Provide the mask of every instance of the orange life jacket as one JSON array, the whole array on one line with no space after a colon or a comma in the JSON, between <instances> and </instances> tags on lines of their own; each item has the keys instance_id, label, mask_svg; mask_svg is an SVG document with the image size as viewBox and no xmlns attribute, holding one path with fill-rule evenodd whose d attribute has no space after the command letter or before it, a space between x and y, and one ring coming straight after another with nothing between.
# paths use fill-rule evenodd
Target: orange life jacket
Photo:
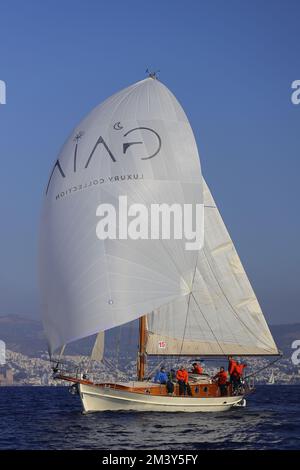
<instances>
[{"instance_id":1,"label":"orange life jacket","mask_svg":"<svg viewBox=\"0 0 300 470\"><path fill-rule=\"evenodd\" d=\"M203 368L198 364L197 364L194 366L193 367L192 373L197 374L202 374L203 372Z\"/></svg>"},{"instance_id":2,"label":"orange life jacket","mask_svg":"<svg viewBox=\"0 0 300 470\"><path fill-rule=\"evenodd\" d=\"M184 368L183 372L182 370L178 370L176 376L177 380L180 381L184 381L186 384L188 381L188 373Z\"/></svg>"},{"instance_id":3,"label":"orange life jacket","mask_svg":"<svg viewBox=\"0 0 300 470\"><path fill-rule=\"evenodd\" d=\"M246 364L236 364L234 369L233 373L239 377L242 377L244 368L246 367Z\"/></svg>"},{"instance_id":4,"label":"orange life jacket","mask_svg":"<svg viewBox=\"0 0 300 470\"><path fill-rule=\"evenodd\" d=\"M230 361L229 359L228 371L230 375L232 375L234 371L237 364L235 360L231 359Z\"/></svg>"},{"instance_id":5,"label":"orange life jacket","mask_svg":"<svg viewBox=\"0 0 300 470\"><path fill-rule=\"evenodd\" d=\"M215 378L218 378L218 385L225 385L227 382L227 372L225 371L221 371L216 374Z\"/></svg>"}]
</instances>

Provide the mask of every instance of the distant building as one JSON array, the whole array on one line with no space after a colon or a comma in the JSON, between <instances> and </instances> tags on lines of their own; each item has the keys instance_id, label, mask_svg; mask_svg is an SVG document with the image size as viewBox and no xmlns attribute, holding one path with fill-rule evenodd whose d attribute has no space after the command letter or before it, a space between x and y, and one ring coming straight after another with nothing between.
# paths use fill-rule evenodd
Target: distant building
<instances>
[{"instance_id":1,"label":"distant building","mask_svg":"<svg viewBox=\"0 0 300 470\"><path fill-rule=\"evenodd\" d=\"M13 385L14 381L13 374L13 370L6 366L2 367L0 367L0 386L8 386Z\"/></svg>"}]
</instances>

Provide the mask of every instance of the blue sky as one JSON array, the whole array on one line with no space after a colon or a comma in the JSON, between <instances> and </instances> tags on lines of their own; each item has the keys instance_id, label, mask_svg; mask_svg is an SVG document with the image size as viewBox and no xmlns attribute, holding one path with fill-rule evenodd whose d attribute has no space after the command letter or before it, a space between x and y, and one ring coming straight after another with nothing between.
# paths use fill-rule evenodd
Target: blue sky
<instances>
[{"instance_id":1,"label":"blue sky","mask_svg":"<svg viewBox=\"0 0 300 470\"><path fill-rule=\"evenodd\" d=\"M1 221L0 268L0 314L18 314L38 317L39 301L37 274L37 246L39 214L45 185L56 154L71 130L90 109L113 93L145 77L145 68L160 69L160 78L175 94L183 106L191 122L199 148L203 172L211 188L269 322L278 323L299 321L300 236L299 201L300 106L293 105L290 98L292 81L300 78L299 30L300 18L300 3L292 0L162 1L144 1L58 0L32 1L0 0L0 78L7 84L7 104L0 106L0 147L1 169L0 196Z\"/></svg>"}]
</instances>

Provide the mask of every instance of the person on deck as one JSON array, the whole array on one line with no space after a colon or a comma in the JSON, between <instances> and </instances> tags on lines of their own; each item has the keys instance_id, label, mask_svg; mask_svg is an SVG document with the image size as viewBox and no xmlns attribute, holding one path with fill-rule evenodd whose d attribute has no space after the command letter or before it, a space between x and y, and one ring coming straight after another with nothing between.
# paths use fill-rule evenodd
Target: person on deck
<instances>
[{"instance_id":1,"label":"person on deck","mask_svg":"<svg viewBox=\"0 0 300 470\"><path fill-rule=\"evenodd\" d=\"M172 368L168 374L168 377L169 381L174 382L176 382L176 373L175 369Z\"/></svg>"},{"instance_id":2,"label":"person on deck","mask_svg":"<svg viewBox=\"0 0 300 470\"><path fill-rule=\"evenodd\" d=\"M158 370L154 378L154 382L157 383L163 384L167 384L168 381L168 377L164 367L161 367L160 371L159 372Z\"/></svg>"},{"instance_id":3,"label":"person on deck","mask_svg":"<svg viewBox=\"0 0 300 470\"><path fill-rule=\"evenodd\" d=\"M230 379L232 375L236 365L236 361L234 360L232 356L228 356L228 372L230 376Z\"/></svg>"},{"instance_id":4,"label":"person on deck","mask_svg":"<svg viewBox=\"0 0 300 470\"><path fill-rule=\"evenodd\" d=\"M192 396L191 388L190 387L188 381L188 373L186 369L182 366L177 372L176 376L179 386L179 395L184 395L189 394L187 395Z\"/></svg>"},{"instance_id":5,"label":"person on deck","mask_svg":"<svg viewBox=\"0 0 300 470\"><path fill-rule=\"evenodd\" d=\"M169 395L173 395L174 393L174 382L176 382L176 371L173 369L172 368L168 374L168 379L166 384L167 392Z\"/></svg>"},{"instance_id":6,"label":"person on deck","mask_svg":"<svg viewBox=\"0 0 300 470\"><path fill-rule=\"evenodd\" d=\"M228 356L228 371L230 378L230 383L232 387L233 391L235 391L236 390L238 385L237 382L237 378L235 374L234 373L235 367L237 363L236 360L234 360L232 356Z\"/></svg>"},{"instance_id":7,"label":"person on deck","mask_svg":"<svg viewBox=\"0 0 300 470\"><path fill-rule=\"evenodd\" d=\"M203 374L203 368L199 363L195 362L192 364L193 368L191 372L192 374L196 374L200 375Z\"/></svg>"},{"instance_id":8,"label":"person on deck","mask_svg":"<svg viewBox=\"0 0 300 470\"><path fill-rule=\"evenodd\" d=\"M237 360L232 373L232 379L233 393L236 394L238 393L239 389L239 388L242 384L242 380L244 368L247 367L247 364L242 364L239 360L238 362Z\"/></svg>"},{"instance_id":9,"label":"person on deck","mask_svg":"<svg viewBox=\"0 0 300 470\"><path fill-rule=\"evenodd\" d=\"M235 376L238 383L238 384L242 384L241 383L243 376L244 370L247 366L247 364L242 363L239 361L237 361L233 372L234 376Z\"/></svg>"},{"instance_id":10,"label":"person on deck","mask_svg":"<svg viewBox=\"0 0 300 470\"><path fill-rule=\"evenodd\" d=\"M220 390L220 395L223 396L227 396L227 373L224 368L225 367L220 367L220 371L213 377L216 381L217 378L217 382Z\"/></svg>"}]
</instances>

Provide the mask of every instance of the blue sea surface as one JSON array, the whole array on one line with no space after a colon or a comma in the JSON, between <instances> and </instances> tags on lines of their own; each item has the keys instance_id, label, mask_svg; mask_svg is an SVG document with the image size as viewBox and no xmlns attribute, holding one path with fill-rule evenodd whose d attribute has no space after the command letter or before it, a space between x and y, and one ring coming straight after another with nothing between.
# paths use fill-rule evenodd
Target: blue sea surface
<instances>
[{"instance_id":1,"label":"blue sea surface","mask_svg":"<svg viewBox=\"0 0 300 470\"><path fill-rule=\"evenodd\" d=\"M248 398L246 407L218 413L200 413L108 412L82 414L79 397L70 395L67 387L0 387L0 449L97 449L114 450L119 449L178 450L225 449L300 449L300 385L288 386L276 385L272 386L258 386L256 392Z\"/></svg>"}]
</instances>

